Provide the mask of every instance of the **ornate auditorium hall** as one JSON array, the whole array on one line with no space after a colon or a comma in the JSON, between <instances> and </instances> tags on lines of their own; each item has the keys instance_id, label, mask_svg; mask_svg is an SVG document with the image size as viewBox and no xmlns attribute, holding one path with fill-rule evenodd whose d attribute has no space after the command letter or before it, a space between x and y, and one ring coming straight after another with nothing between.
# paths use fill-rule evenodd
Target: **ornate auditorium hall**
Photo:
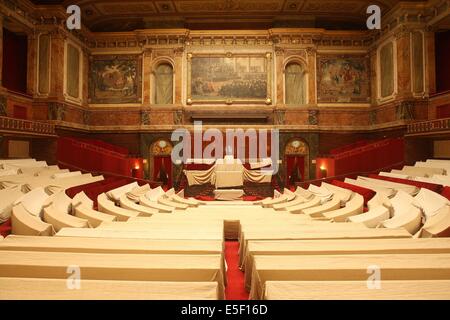
<instances>
[{"instance_id":1,"label":"ornate auditorium hall","mask_svg":"<svg viewBox=\"0 0 450 320\"><path fill-rule=\"evenodd\" d=\"M446 0L137 0L129 1L89 0L0 0L0 300L450 300L450 1Z\"/></svg>"}]
</instances>

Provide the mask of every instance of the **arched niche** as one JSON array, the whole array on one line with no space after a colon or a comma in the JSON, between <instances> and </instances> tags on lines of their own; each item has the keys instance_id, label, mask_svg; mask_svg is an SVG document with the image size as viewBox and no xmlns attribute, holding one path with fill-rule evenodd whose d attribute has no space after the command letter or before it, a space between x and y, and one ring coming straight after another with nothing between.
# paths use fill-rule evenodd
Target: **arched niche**
<instances>
[{"instance_id":1,"label":"arched niche","mask_svg":"<svg viewBox=\"0 0 450 320\"><path fill-rule=\"evenodd\" d=\"M307 180L309 177L309 169L310 153L309 146L306 141L301 138L294 137L290 139L285 146L284 155L285 183L286 186L291 187L295 186L295 183Z\"/></svg>"},{"instance_id":2,"label":"arched niche","mask_svg":"<svg viewBox=\"0 0 450 320\"><path fill-rule=\"evenodd\" d=\"M166 139L158 139L150 145L149 156L149 179L155 181L162 182L165 186L171 187L173 183L173 168L171 159L171 155L173 147L172 143Z\"/></svg>"},{"instance_id":3,"label":"arched niche","mask_svg":"<svg viewBox=\"0 0 450 320\"><path fill-rule=\"evenodd\" d=\"M170 59L166 58L162 58L157 60L153 63L151 77L151 100L152 104L159 105L169 105L174 103L174 63Z\"/></svg>"}]
</instances>

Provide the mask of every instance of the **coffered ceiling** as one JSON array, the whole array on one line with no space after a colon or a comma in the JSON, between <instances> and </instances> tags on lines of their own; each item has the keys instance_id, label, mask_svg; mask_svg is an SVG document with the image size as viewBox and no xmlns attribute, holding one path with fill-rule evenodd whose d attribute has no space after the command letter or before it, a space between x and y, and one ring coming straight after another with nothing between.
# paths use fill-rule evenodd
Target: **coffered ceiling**
<instances>
[{"instance_id":1,"label":"coffered ceiling","mask_svg":"<svg viewBox=\"0 0 450 320\"><path fill-rule=\"evenodd\" d=\"M129 0L32 0L33 3L41 5L58 5L67 6L75 3L81 7L83 23L93 31L128 31L145 28L172 28L209 29L262 29L274 27L321 27L329 29L363 29L365 25L367 7L372 4L380 5L383 13L387 12L400 1L392 0L149 0L145 1ZM412 0L416 2L427 2L420 0Z\"/></svg>"}]
</instances>

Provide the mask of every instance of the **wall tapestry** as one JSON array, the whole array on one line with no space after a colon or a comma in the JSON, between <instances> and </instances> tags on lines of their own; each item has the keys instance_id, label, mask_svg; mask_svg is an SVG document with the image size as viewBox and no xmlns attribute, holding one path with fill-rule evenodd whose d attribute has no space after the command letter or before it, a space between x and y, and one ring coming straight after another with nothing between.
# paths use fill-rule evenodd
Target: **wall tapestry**
<instances>
[{"instance_id":1,"label":"wall tapestry","mask_svg":"<svg viewBox=\"0 0 450 320\"><path fill-rule=\"evenodd\" d=\"M317 90L319 103L366 103L370 102L370 87L369 66L368 59L362 56L353 56L319 55L317 58Z\"/></svg>"},{"instance_id":2,"label":"wall tapestry","mask_svg":"<svg viewBox=\"0 0 450 320\"><path fill-rule=\"evenodd\" d=\"M141 69L142 61L140 56L136 55L129 55L105 56L94 56L90 64L89 87L89 103L100 104L136 103L141 103L141 96L142 92L141 87Z\"/></svg>"}]
</instances>

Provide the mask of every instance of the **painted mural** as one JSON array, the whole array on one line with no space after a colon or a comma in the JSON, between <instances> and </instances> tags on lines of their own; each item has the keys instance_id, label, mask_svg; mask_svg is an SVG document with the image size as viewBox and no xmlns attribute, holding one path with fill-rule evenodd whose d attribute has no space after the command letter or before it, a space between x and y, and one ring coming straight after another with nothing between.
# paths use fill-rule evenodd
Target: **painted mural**
<instances>
[{"instance_id":1,"label":"painted mural","mask_svg":"<svg viewBox=\"0 0 450 320\"><path fill-rule=\"evenodd\" d=\"M370 102L370 84L368 59L362 56L350 56L320 55L317 61L317 77L318 103L366 103Z\"/></svg>"},{"instance_id":2,"label":"painted mural","mask_svg":"<svg viewBox=\"0 0 450 320\"><path fill-rule=\"evenodd\" d=\"M89 95L90 103L98 104L141 103L141 58L136 55L119 55L117 56L94 56L90 66L89 89Z\"/></svg>"},{"instance_id":3,"label":"painted mural","mask_svg":"<svg viewBox=\"0 0 450 320\"><path fill-rule=\"evenodd\" d=\"M268 73L267 66L267 62L265 56L195 56L191 58L190 96L194 100L200 101L203 100L211 101L215 100L219 101L224 100L263 100L267 98Z\"/></svg>"}]
</instances>

